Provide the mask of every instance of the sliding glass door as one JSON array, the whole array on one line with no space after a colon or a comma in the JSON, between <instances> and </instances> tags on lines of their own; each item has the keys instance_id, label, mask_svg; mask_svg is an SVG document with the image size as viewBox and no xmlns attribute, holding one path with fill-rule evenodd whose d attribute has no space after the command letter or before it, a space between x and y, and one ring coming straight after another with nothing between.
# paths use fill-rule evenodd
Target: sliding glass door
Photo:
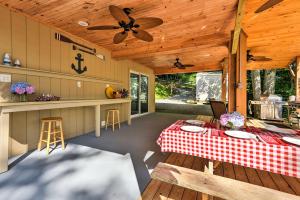
<instances>
[{"instance_id":1,"label":"sliding glass door","mask_svg":"<svg viewBox=\"0 0 300 200\"><path fill-rule=\"evenodd\" d=\"M144 75L141 75L140 78L141 82L140 97L140 113L147 113L148 111L148 77Z\"/></svg>"},{"instance_id":2,"label":"sliding glass door","mask_svg":"<svg viewBox=\"0 0 300 200\"><path fill-rule=\"evenodd\" d=\"M148 112L148 76L141 74L133 72L131 72L130 75L130 85L131 105L131 115L138 115L143 114Z\"/></svg>"},{"instance_id":3,"label":"sliding glass door","mask_svg":"<svg viewBox=\"0 0 300 200\"><path fill-rule=\"evenodd\" d=\"M130 73L130 81L131 87L130 85L131 99L131 115L134 115L139 114L139 107L140 95L139 89L140 83L140 79L138 74Z\"/></svg>"}]
</instances>

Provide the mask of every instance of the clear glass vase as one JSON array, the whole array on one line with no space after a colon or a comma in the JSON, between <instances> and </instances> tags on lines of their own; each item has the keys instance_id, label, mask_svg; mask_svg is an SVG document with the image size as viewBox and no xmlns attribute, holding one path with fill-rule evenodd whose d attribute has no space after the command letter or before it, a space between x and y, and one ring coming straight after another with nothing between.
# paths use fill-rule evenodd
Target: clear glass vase
<instances>
[{"instance_id":1,"label":"clear glass vase","mask_svg":"<svg viewBox=\"0 0 300 200\"><path fill-rule=\"evenodd\" d=\"M27 100L27 95L25 94L21 94L23 95L18 95L19 97L19 102L26 102Z\"/></svg>"}]
</instances>

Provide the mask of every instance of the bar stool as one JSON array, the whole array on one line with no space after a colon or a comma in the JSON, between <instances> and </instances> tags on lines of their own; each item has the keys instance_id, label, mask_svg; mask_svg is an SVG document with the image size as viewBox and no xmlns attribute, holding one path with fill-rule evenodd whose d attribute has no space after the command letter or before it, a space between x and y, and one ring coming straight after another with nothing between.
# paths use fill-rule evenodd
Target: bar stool
<instances>
[{"instance_id":1,"label":"bar stool","mask_svg":"<svg viewBox=\"0 0 300 200\"><path fill-rule=\"evenodd\" d=\"M38 149L40 152L42 144L44 141L46 143L47 151L47 155L49 154L50 146L50 144L55 144L55 147L57 142L61 142L62 148L63 149L65 149L64 136L62 126L62 118L60 117L47 117L49 118L44 118L41 120L42 124L41 128L40 137L38 145ZM47 139L43 139L44 135L44 133L47 133Z\"/></svg>"},{"instance_id":2,"label":"bar stool","mask_svg":"<svg viewBox=\"0 0 300 200\"><path fill-rule=\"evenodd\" d=\"M106 125L106 129L107 131L107 127L111 125L112 127L113 132L114 130L114 125L117 124L118 124L120 130L120 118L119 113L120 113L118 109L110 109L108 110L107 111ZM112 113L112 120L110 123L109 119L110 121L110 116ZM117 117L117 121L115 121L115 113Z\"/></svg>"}]
</instances>

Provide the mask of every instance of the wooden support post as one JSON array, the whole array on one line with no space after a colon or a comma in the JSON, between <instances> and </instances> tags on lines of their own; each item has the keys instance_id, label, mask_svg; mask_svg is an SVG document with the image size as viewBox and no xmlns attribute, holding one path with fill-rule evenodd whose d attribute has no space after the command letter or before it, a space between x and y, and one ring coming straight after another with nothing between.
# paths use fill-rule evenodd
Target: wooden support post
<instances>
[{"instance_id":1,"label":"wooden support post","mask_svg":"<svg viewBox=\"0 0 300 200\"><path fill-rule=\"evenodd\" d=\"M232 112L235 111L236 107L236 93L235 95L236 89L235 91L236 83L236 56L235 54L231 54L230 50L229 52L228 59L228 112ZM233 48L232 47L233 33L232 31L231 38L231 39L229 43L229 49Z\"/></svg>"},{"instance_id":2,"label":"wooden support post","mask_svg":"<svg viewBox=\"0 0 300 200\"><path fill-rule=\"evenodd\" d=\"M226 102L225 101L227 100L226 96L227 98L228 88L228 58L225 58L222 63L223 70L222 73L222 101Z\"/></svg>"},{"instance_id":3,"label":"wooden support post","mask_svg":"<svg viewBox=\"0 0 300 200\"><path fill-rule=\"evenodd\" d=\"M0 173L4 172L8 170L8 149L9 139L9 135L10 129L9 131L10 124L10 120L9 113L3 113L1 114L0 115Z\"/></svg>"},{"instance_id":4,"label":"wooden support post","mask_svg":"<svg viewBox=\"0 0 300 200\"><path fill-rule=\"evenodd\" d=\"M299 101L300 101L300 57L299 55L296 59L296 72L295 76L296 74L295 81L296 97L296 100Z\"/></svg>"},{"instance_id":5,"label":"wooden support post","mask_svg":"<svg viewBox=\"0 0 300 200\"><path fill-rule=\"evenodd\" d=\"M236 59L236 107L236 111L240 113L246 117L247 115L247 37L246 33L242 30L241 29L239 40L239 42Z\"/></svg>"},{"instance_id":6,"label":"wooden support post","mask_svg":"<svg viewBox=\"0 0 300 200\"><path fill-rule=\"evenodd\" d=\"M95 135L96 137L100 137L101 126L101 122L100 109L100 105L96 105L95 108Z\"/></svg>"},{"instance_id":7,"label":"wooden support post","mask_svg":"<svg viewBox=\"0 0 300 200\"><path fill-rule=\"evenodd\" d=\"M128 117L127 122L128 120L128 125L131 125L131 102L129 102L128 105Z\"/></svg>"},{"instance_id":8,"label":"wooden support post","mask_svg":"<svg viewBox=\"0 0 300 200\"><path fill-rule=\"evenodd\" d=\"M230 49L232 54L236 54L237 52L238 47L239 43L239 39L242 25L242 21L244 13L244 9L246 0L239 0L238 5L237 13L235 23L235 27L233 36L232 47Z\"/></svg>"}]
</instances>

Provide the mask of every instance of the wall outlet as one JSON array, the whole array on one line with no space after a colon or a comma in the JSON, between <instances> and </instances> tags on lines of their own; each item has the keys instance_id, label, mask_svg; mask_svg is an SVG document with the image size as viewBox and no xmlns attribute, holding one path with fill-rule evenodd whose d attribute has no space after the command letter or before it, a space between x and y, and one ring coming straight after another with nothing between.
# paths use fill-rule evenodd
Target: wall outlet
<instances>
[{"instance_id":1,"label":"wall outlet","mask_svg":"<svg viewBox=\"0 0 300 200\"><path fill-rule=\"evenodd\" d=\"M106 124L106 121L101 121L101 125L103 128Z\"/></svg>"},{"instance_id":2,"label":"wall outlet","mask_svg":"<svg viewBox=\"0 0 300 200\"><path fill-rule=\"evenodd\" d=\"M0 74L0 82L9 83L11 82L11 75L9 74Z\"/></svg>"},{"instance_id":3,"label":"wall outlet","mask_svg":"<svg viewBox=\"0 0 300 200\"><path fill-rule=\"evenodd\" d=\"M82 86L82 85L81 81L77 81L77 83L76 83L78 88L81 88Z\"/></svg>"}]
</instances>

